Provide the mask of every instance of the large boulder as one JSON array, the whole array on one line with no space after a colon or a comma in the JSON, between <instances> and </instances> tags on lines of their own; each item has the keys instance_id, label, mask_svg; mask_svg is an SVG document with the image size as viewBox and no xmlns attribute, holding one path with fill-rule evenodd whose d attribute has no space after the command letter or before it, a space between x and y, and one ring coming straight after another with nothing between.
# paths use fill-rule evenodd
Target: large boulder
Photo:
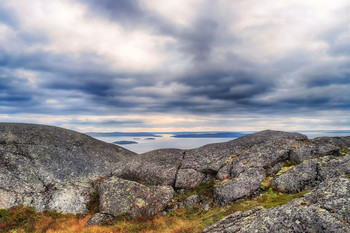
<instances>
[{"instance_id":1,"label":"large boulder","mask_svg":"<svg viewBox=\"0 0 350 233\"><path fill-rule=\"evenodd\" d=\"M192 189L196 187L200 184L206 179L206 175L204 173L196 171L197 170L191 169L179 169L177 175L176 179L175 188L180 189Z\"/></svg>"},{"instance_id":2,"label":"large boulder","mask_svg":"<svg viewBox=\"0 0 350 233\"><path fill-rule=\"evenodd\" d=\"M259 190L261 182L265 180L266 176L264 169L260 168L251 168L246 171L242 173L237 177L227 181L218 186L214 190L214 200L217 204L222 205L226 205L236 200L252 196L255 192Z\"/></svg>"},{"instance_id":3,"label":"large boulder","mask_svg":"<svg viewBox=\"0 0 350 233\"><path fill-rule=\"evenodd\" d=\"M232 214L204 229L204 233L232 232L236 233L265 232L298 232L302 233L307 232L350 232L350 228L348 224L350 216L350 210L349 206L350 200L350 178L331 178L320 185L320 186L303 198L296 199L289 203L272 209L265 209L261 207L248 211L241 212L241 211Z\"/></svg>"},{"instance_id":4,"label":"large boulder","mask_svg":"<svg viewBox=\"0 0 350 233\"><path fill-rule=\"evenodd\" d=\"M134 181L145 184L152 185L174 185L175 183L176 175L180 165L180 163L183 158L184 151L177 149L161 149L142 154L138 156L135 156L127 160L122 161L119 166L116 166L116 170L113 171L113 175L128 180Z\"/></svg>"},{"instance_id":5,"label":"large boulder","mask_svg":"<svg viewBox=\"0 0 350 233\"><path fill-rule=\"evenodd\" d=\"M100 141L83 134L69 130L57 127L31 124L0 123L0 208L8 208L15 205L33 205L38 211L55 209L63 212L78 213L86 213L86 204L89 200L89 194L92 190L90 182L102 176L108 175L112 172L112 168L119 162L129 157L135 156L136 154L118 146Z\"/></svg>"},{"instance_id":6,"label":"large boulder","mask_svg":"<svg viewBox=\"0 0 350 233\"><path fill-rule=\"evenodd\" d=\"M112 176L109 178L104 180L100 185L100 202L99 209L101 214L106 214L115 217L125 214L133 218L140 217L147 217L156 215L162 212L167 207L168 203L172 200L174 191L171 186L146 186L133 181L126 180Z\"/></svg>"},{"instance_id":7,"label":"large boulder","mask_svg":"<svg viewBox=\"0 0 350 233\"><path fill-rule=\"evenodd\" d=\"M314 160L305 161L305 162L297 166L278 176L270 182L273 187L277 190L281 192L292 193L297 193L303 190L312 188L316 186L321 181L318 174L317 164L318 160L314 158Z\"/></svg>"}]
</instances>

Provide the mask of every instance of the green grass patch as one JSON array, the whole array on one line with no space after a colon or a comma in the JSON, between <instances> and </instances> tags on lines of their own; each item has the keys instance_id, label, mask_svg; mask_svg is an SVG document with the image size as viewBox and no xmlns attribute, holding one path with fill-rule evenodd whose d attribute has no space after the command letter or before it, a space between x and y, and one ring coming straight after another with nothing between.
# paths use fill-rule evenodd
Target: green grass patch
<instances>
[{"instance_id":1,"label":"green grass patch","mask_svg":"<svg viewBox=\"0 0 350 233\"><path fill-rule=\"evenodd\" d=\"M341 151L341 156L344 156L350 153L350 148L342 148Z\"/></svg>"},{"instance_id":2,"label":"green grass patch","mask_svg":"<svg viewBox=\"0 0 350 233\"><path fill-rule=\"evenodd\" d=\"M266 189L270 188L270 181L275 177L268 177L260 184L260 188L263 190L268 190Z\"/></svg>"},{"instance_id":3,"label":"green grass patch","mask_svg":"<svg viewBox=\"0 0 350 233\"><path fill-rule=\"evenodd\" d=\"M203 198L209 202L212 202L213 198L213 191L215 187L216 183L215 179L209 179L209 180L201 184L195 188L190 190L186 190L184 193L176 194L173 200L174 205L175 204L181 202L182 202L188 197L192 195L197 195Z\"/></svg>"}]
</instances>

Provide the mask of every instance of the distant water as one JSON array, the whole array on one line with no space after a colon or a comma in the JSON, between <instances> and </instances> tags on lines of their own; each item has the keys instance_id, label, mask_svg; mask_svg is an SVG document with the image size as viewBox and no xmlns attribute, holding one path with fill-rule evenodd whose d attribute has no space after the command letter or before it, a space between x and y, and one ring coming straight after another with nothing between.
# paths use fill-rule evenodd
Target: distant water
<instances>
[{"instance_id":1,"label":"distant water","mask_svg":"<svg viewBox=\"0 0 350 233\"><path fill-rule=\"evenodd\" d=\"M182 138L180 137L173 137L179 134L177 133L161 133L154 137L151 141L149 136L136 136L138 137L132 136L93 136L98 139L106 142L111 143L118 141L130 141L137 142L137 144L124 144L120 146L137 153L142 153L150 151L157 149L167 148L190 149L199 147L204 145L213 143L226 142L235 139L238 135L235 137L228 137L218 138L214 136L213 138L208 137L200 138L194 136L193 138L189 137ZM316 137L327 136L350 136L350 130L348 131L343 130L343 131L338 130L336 131L327 130L323 131L297 131L307 136L311 139ZM255 133L251 131L246 131L244 132L234 132L235 134L238 133L243 134L241 135Z\"/></svg>"}]
</instances>

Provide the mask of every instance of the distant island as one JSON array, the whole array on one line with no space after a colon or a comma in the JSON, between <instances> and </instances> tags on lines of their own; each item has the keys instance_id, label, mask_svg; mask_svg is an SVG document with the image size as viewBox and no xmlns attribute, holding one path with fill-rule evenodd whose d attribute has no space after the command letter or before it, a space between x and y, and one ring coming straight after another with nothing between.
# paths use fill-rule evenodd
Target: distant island
<instances>
[{"instance_id":1,"label":"distant island","mask_svg":"<svg viewBox=\"0 0 350 233\"><path fill-rule=\"evenodd\" d=\"M148 138L145 138L145 140L155 140L155 138L150 138L152 137Z\"/></svg>"},{"instance_id":2,"label":"distant island","mask_svg":"<svg viewBox=\"0 0 350 233\"><path fill-rule=\"evenodd\" d=\"M120 145L134 144L138 144L138 142L134 141L116 141L112 143Z\"/></svg>"}]
</instances>

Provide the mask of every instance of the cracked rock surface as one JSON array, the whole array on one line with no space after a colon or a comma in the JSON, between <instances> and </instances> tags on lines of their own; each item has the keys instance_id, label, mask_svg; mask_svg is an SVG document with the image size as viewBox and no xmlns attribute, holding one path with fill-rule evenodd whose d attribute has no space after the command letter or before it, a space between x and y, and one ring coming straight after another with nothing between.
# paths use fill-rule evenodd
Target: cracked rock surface
<instances>
[{"instance_id":1,"label":"cracked rock surface","mask_svg":"<svg viewBox=\"0 0 350 233\"><path fill-rule=\"evenodd\" d=\"M261 207L248 211L243 212L239 211L230 215L208 227L203 231L206 233L212 233L225 232L229 233L272 232L333 232L350 232L348 224L350 216L350 179L343 177L336 177L323 182L315 189L304 197L296 199L287 204L270 209L265 209Z\"/></svg>"}]
</instances>

